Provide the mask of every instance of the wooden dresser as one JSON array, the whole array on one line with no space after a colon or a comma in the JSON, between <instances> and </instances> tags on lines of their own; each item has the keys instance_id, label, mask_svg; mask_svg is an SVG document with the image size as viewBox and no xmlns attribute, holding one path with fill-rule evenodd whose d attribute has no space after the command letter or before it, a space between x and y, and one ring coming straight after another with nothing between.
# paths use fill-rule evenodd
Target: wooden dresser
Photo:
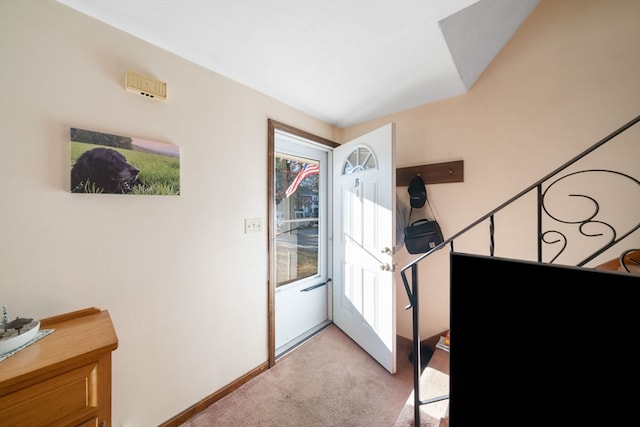
<instances>
[{"instance_id":1,"label":"wooden dresser","mask_svg":"<svg viewBox=\"0 0 640 427\"><path fill-rule=\"evenodd\" d=\"M50 334L0 362L0 425L4 427L71 426L111 427L111 354L118 346L118 340L108 311L95 308L90 308L41 320L40 330L55 329Z\"/></svg>"}]
</instances>

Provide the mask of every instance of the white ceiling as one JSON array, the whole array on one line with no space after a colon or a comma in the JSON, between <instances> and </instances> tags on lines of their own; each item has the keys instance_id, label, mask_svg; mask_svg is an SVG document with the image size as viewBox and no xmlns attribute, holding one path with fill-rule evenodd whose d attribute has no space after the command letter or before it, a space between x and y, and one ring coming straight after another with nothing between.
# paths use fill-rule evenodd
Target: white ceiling
<instances>
[{"instance_id":1,"label":"white ceiling","mask_svg":"<svg viewBox=\"0 0 640 427\"><path fill-rule=\"evenodd\" d=\"M267 95L338 127L345 127L388 114L464 93L468 90L537 4L538 0L202 0L57 0L67 6ZM172 82L168 82L167 98L170 103ZM152 77L162 80L161 74Z\"/></svg>"}]
</instances>

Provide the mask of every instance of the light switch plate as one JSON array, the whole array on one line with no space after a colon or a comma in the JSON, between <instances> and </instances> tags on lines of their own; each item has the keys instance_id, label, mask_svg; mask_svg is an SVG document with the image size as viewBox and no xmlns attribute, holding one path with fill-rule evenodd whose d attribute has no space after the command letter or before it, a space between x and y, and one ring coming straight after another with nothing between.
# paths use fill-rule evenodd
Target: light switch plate
<instances>
[{"instance_id":1,"label":"light switch plate","mask_svg":"<svg viewBox=\"0 0 640 427\"><path fill-rule=\"evenodd\" d=\"M245 234L248 233L255 233L262 232L263 228L263 220L260 218L246 218L245 221Z\"/></svg>"}]
</instances>

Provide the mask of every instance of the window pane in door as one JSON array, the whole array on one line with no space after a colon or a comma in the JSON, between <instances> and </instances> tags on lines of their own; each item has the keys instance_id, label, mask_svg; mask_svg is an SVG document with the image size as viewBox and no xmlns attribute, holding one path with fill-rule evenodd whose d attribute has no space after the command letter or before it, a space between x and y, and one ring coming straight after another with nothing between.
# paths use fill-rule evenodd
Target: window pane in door
<instances>
[{"instance_id":1,"label":"window pane in door","mask_svg":"<svg viewBox=\"0 0 640 427\"><path fill-rule=\"evenodd\" d=\"M276 153L275 169L276 219L276 287L288 284L297 280L318 275L318 226L319 198L319 161L299 157Z\"/></svg>"},{"instance_id":2,"label":"window pane in door","mask_svg":"<svg viewBox=\"0 0 640 427\"><path fill-rule=\"evenodd\" d=\"M345 162L343 166L343 174L349 174L359 172L377 167L374 155L368 148L364 147L358 147L351 152Z\"/></svg>"}]
</instances>

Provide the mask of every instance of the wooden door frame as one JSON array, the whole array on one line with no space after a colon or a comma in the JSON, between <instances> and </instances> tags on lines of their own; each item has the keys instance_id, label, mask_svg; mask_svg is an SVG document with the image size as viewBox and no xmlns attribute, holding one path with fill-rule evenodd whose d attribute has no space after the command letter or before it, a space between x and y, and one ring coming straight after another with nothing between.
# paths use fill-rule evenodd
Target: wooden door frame
<instances>
[{"instance_id":1,"label":"wooden door frame","mask_svg":"<svg viewBox=\"0 0 640 427\"><path fill-rule=\"evenodd\" d=\"M274 367L276 360L275 335L275 284L273 279L273 275L271 259L275 251L275 238L274 219L275 211L273 201L275 198L275 176L274 172L275 156L275 132L280 131L312 141L333 148L339 146L339 144L330 140L320 137L294 127L272 119L268 119L268 131L267 170L268 174L267 181L267 240L267 255L268 259L267 266L268 279L267 277L268 337L268 368Z\"/></svg>"}]
</instances>

